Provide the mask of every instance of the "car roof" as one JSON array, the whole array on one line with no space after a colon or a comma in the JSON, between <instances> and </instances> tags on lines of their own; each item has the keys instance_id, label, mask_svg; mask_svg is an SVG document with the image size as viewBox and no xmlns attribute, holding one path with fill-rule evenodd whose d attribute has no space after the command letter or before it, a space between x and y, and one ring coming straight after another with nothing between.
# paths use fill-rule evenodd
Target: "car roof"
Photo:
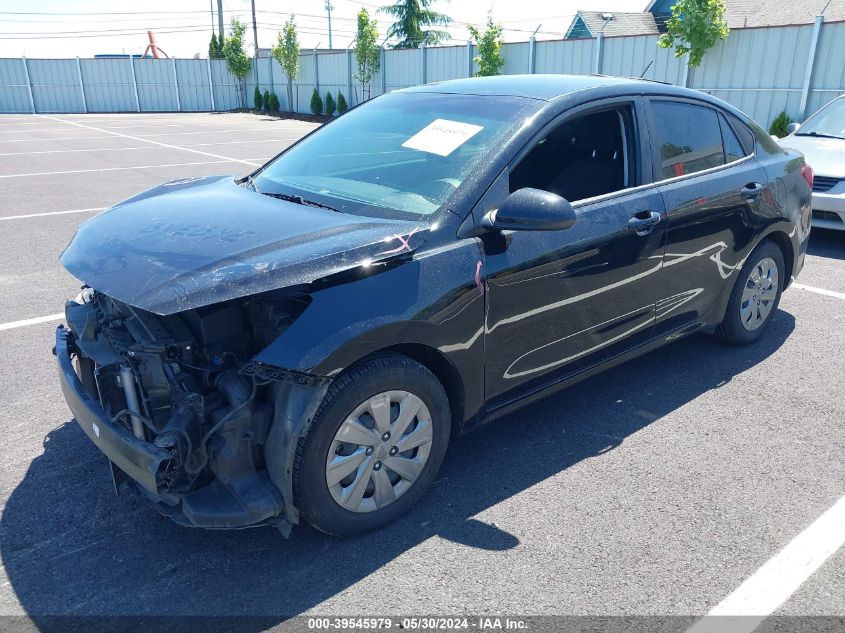
<instances>
[{"instance_id":1,"label":"car roof","mask_svg":"<svg viewBox=\"0 0 845 633\"><path fill-rule=\"evenodd\" d=\"M575 91L598 88L618 87L620 94L633 92L671 94L701 97L700 93L688 89L649 80L623 78L597 75L528 74L458 79L434 83L403 89L398 92L417 93L421 92L476 95L481 96L513 96L530 98L547 101Z\"/></svg>"}]
</instances>

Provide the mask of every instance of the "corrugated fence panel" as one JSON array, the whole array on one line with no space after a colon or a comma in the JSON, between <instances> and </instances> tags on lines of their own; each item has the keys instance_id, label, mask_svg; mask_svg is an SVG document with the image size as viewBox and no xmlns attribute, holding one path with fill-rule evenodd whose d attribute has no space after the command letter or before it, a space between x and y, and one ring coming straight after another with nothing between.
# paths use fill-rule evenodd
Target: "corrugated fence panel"
<instances>
[{"instance_id":1,"label":"corrugated fence panel","mask_svg":"<svg viewBox=\"0 0 845 633\"><path fill-rule=\"evenodd\" d=\"M225 60L219 59L211 60L211 68L212 80L214 87L215 106L217 111L222 111L236 109L241 107L240 96L240 89L237 81L233 75L227 69Z\"/></svg>"},{"instance_id":2,"label":"corrugated fence panel","mask_svg":"<svg viewBox=\"0 0 845 633\"><path fill-rule=\"evenodd\" d=\"M208 79L208 66L206 60L189 60L176 60L176 68L179 85L179 94L181 109L185 111L208 111L212 109L210 90Z\"/></svg>"},{"instance_id":3,"label":"corrugated fence panel","mask_svg":"<svg viewBox=\"0 0 845 633\"><path fill-rule=\"evenodd\" d=\"M723 99L746 113L767 129L776 114L784 110L795 116L800 105L800 97L812 33L812 25L786 27L734 30L727 41L718 43L708 54L702 66L690 72L690 86Z\"/></svg>"},{"instance_id":4,"label":"corrugated fence panel","mask_svg":"<svg viewBox=\"0 0 845 633\"><path fill-rule=\"evenodd\" d=\"M86 100L89 112L117 112L136 111L136 105L133 87L131 69L129 65L129 59L84 59L80 62L86 94Z\"/></svg>"},{"instance_id":5,"label":"corrugated fence panel","mask_svg":"<svg viewBox=\"0 0 845 633\"><path fill-rule=\"evenodd\" d=\"M502 52L505 62L501 72L504 74L523 74L529 72L529 53L530 45L526 42L508 43L502 46Z\"/></svg>"},{"instance_id":6,"label":"corrugated fence panel","mask_svg":"<svg viewBox=\"0 0 845 633\"><path fill-rule=\"evenodd\" d=\"M132 61L135 66L135 72L141 110L154 112L163 111L177 111L176 87L173 63L171 59L136 59Z\"/></svg>"},{"instance_id":7,"label":"corrugated fence panel","mask_svg":"<svg viewBox=\"0 0 845 633\"><path fill-rule=\"evenodd\" d=\"M635 37L614 37L605 39L601 72L603 74L625 77L639 77L678 84L682 82L683 76L684 61L675 57L670 51L657 46L658 36L637 36Z\"/></svg>"},{"instance_id":8,"label":"corrugated fence panel","mask_svg":"<svg viewBox=\"0 0 845 633\"><path fill-rule=\"evenodd\" d=\"M84 112L76 60L72 59L33 59L27 61L29 74L36 111L45 113Z\"/></svg>"},{"instance_id":9,"label":"corrugated fence panel","mask_svg":"<svg viewBox=\"0 0 845 633\"><path fill-rule=\"evenodd\" d=\"M0 112L11 113L30 113L31 110L22 59L0 59Z\"/></svg>"},{"instance_id":10,"label":"corrugated fence panel","mask_svg":"<svg viewBox=\"0 0 845 633\"><path fill-rule=\"evenodd\" d=\"M544 41L536 42L536 49L535 72L542 73L588 74L593 72L593 61L595 54L595 39L582 40Z\"/></svg>"},{"instance_id":11,"label":"corrugated fence panel","mask_svg":"<svg viewBox=\"0 0 845 633\"><path fill-rule=\"evenodd\" d=\"M824 25L820 34L814 65L812 82L805 115L808 116L840 94L845 93L845 22Z\"/></svg>"},{"instance_id":12,"label":"corrugated fence panel","mask_svg":"<svg viewBox=\"0 0 845 633\"><path fill-rule=\"evenodd\" d=\"M427 49L427 83L467 77L468 67L466 46L451 46L447 47L434 47Z\"/></svg>"},{"instance_id":13,"label":"corrugated fence panel","mask_svg":"<svg viewBox=\"0 0 845 633\"><path fill-rule=\"evenodd\" d=\"M386 63L386 88L388 91L420 84L422 81L421 70L422 72L421 55L419 49L406 49L402 50L392 50L388 52Z\"/></svg>"}]
</instances>

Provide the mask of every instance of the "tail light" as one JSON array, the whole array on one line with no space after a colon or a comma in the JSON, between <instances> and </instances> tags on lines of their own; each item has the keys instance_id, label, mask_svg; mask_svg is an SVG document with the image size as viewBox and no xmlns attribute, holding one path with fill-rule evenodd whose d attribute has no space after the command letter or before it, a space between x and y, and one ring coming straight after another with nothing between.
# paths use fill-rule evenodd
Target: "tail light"
<instances>
[{"instance_id":1,"label":"tail light","mask_svg":"<svg viewBox=\"0 0 845 633\"><path fill-rule=\"evenodd\" d=\"M811 189L813 188L814 178L814 170L810 165L805 163L805 164L802 168L802 175L805 180Z\"/></svg>"}]
</instances>

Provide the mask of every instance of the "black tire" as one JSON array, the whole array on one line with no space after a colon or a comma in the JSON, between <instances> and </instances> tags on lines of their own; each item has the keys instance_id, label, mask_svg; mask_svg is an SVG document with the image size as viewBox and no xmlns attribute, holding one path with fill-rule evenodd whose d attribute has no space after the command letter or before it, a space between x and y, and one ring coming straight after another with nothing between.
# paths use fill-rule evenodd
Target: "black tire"
<instances>
[{"instance_id":1,"label":"black tire","mask_svg":"<svg viewBox=\"0 0 845 633\"><path fill-rule=\"evenodd\" d=\"M364 533L380 528L404 514L415 505L433 481L442 463L448 445L451 427L450 407L446 393L437 378L424 366L404 356L391 354L373 357L354 366L334 380L316 414L314 422L305 437L299 439L294 465L293 478L294 502L304 519L317 529L332 535L347 536ZM406 491L385 507L367 512L354 512L343 507L332 497L326 477L327 458L337 431L350 413L373 396L391 390L406 391L417 396L424 404L431 416L432 430L431 448L422 471Z\"/></svg>"},{"instance_id":2,"label":"black tire","mask_svg":"<svg viewBox=\"0 0 845 633\"><path fill-rule=\"evenodd\" d=\"M782 252L776 244L768 239L758 245L748 257L737 278L729 300L723 321L717 329L716 334L719 339L726 343L739 346L753 343L760 339L768 328L774 315L778 308L782 292L786 281L784 260ZM752 271L763 261L769 258L776 263L778 276L778 286L773 305L760 326L755 329L750 330L743 326L741 315L742 295Z\"/></svg>"}]
</instances>

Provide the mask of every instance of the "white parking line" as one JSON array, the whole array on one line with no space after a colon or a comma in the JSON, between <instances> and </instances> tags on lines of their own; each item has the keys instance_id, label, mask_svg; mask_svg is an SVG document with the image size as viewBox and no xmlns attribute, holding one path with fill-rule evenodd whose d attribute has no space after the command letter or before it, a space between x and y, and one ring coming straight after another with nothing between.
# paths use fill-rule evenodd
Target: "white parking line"
<instances>
[{"instance_id":1,"label":"white parking line","mask_svg":"<svg viewBox=\"0 0 845 633\"><path fill-rule=\"evenodd\" d=\"M0 175L0 179L11 178L18 178L35 176L60 175L95 172L159 168L213 164L217 164L231 162L235 162L258 166L260 163L236 159L225 159L220 160L182 163L119 167L113 167L46 172L39 172L16 174L10 174Z\"/></svg>"},{"instance_id":2,"label":"white parking line","mask_svg":"<svg viewBox=\"0 0 845 633\"><path fill-rule=\"evenodd\" d=\"M127 147L105 148L69 149L44 150L25 152L14 152L0 153L0 157L9 156L32 155L67 153L92 152L126 151L131 150L158 150L156 146L151 145L149 146L133 146ZM230 141L207 143L202 143L186 145L185 147L198 147L220 145L240 144L273 142L294 141L301 137L293 137L291 138L284 138Z\"/></svg>"},{"instance_id":3,"label":"white parking line","mask_svg":"<svg viewBox=\"0 0 845 633\"><path fill-rule=\"evenodd\" d=\"M48 212L26 214L20 215L0 217L0 221L48 216L80 213L98 211L105 209L107 207L100 207L98 208L92 208L72 210Z\"/></svg>"},{"instance_id":4,"label":"white parking line","mask_svg":"<svg viewBox=\"0 0 845 633\"><path fill-rule=\"evenodd\" d=\"M42 323L64 319L64 312L55 314L4 323L0 324L0 331L8 330L26 326Z\"/></svg>"},{"instance_id":5,"label":"white parking line","mask_svg":"<svg viewBox=\"0 0 845 633\"><path fill-rule=\"evenodd\" d=\"M107 130L88 125L66 120L56 117L45 115L41 115L49 119L75 126L134 140L153 144L168 148L181 150L224 160L246 164L252 166L258 166L258 164L253 162L220 155L189 148L182 147L148 139ZM203 132L205 135L209 132Z\"/></svg>"},{"instance_id":6,"label":"white parking line","mask_svg":"<svg viewBox=\"0 0 845 633\"><path fill-rule=\"evenodd\" d=\"M705 616L689 629L686 633L715 633L728 630L734 633L749 633L758 627L766 617L770 615L789 599L791 595L845 543L845 495L799 534ZM731 620L728 624L724 616L729 616ZM709 619L711 616L723 616L718 618Z\"/></svg>"},{"instance_id":7,"label":"white parking line","mask_svg":"<svg viewBox=\"0 0 845 633\"><path fill-rule=\"evenodd\" d=\"M843 300L845 300L845 293L838 292L816 287L797 283L793 283L790 287L815 293Z\"/></svg>"}]
</instances>

